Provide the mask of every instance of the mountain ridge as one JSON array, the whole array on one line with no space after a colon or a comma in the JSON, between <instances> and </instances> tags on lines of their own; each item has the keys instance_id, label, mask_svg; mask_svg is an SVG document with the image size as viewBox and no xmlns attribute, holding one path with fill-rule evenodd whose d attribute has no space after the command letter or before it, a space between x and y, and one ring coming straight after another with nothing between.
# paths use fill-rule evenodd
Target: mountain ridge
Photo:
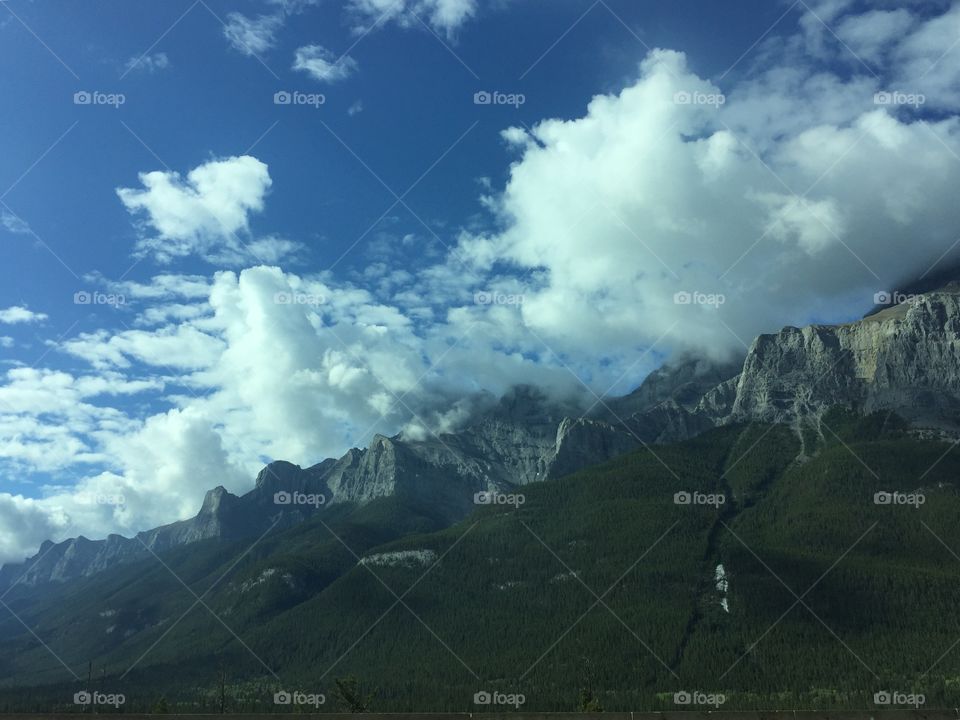
<instances>
[{"instance_id":1,"label":"mountain ridge","mask_svg":"<svg viewBox=\"0 0 960 720\"><path fill-rule=\"evenodd\" d=\"M514 387L476 420L459 431L422 439L376 435L366 449L352 448L339 458L329 458L306 469L285 461L273 461L258 473L254 489L239 497L219 487L208 492L198 515L125 538L114 534L101 541L78 537L57 543L45 542L33 558L0 567L0 592L17 583L35 585L95 574L113 564L211 537L234 538L258 535L274 525L286 526L307 520L322 504L365 503L388 495L431 501L448 522L458 521L473 509L477 492L512 492L526 484L557 478L611 459L643 445L685 440L713 427L752 421L792 425L802 438L805 425L819 432L824 414L837 404L867 412L881 410L896 412L915 425L953 436L960 433L960 285L949 283L938 290L919 295L850 323L786 328L756 337L742 362L712 363L686 357L652 372L636 390L624 397L604 399L590 416L573 417L570 408L550 400L542 391L530 386ZM314 495L314 505L278 504L274 495L281 492Z\"/></svg>"}]
</instances>

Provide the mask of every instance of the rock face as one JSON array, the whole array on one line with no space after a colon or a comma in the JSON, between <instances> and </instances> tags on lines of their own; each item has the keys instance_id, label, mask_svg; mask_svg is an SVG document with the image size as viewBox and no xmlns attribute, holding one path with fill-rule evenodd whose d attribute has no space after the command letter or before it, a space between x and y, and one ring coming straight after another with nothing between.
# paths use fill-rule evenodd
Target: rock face
<instances>
[{"instance_id":1,"label":"rock face","mask_svg":"<svg viewBox=\"0 0 960 720\"><path fill-rule=\"evenodd\" d=\"M92 575L119 562L140 559L175 547L210 538L232 539L258 536L275 524L281 527L303 522L325 505L350 502L363 504L382 497L393 496L426 502L441 517L452 523L473 510L475 493L488 490L502 491L565 474L613 457L636 446L637 440L626 430L596 419L569 419L572 409L554 403L543 393L531 387L517 387L473 423L457 432L419 440L377 435L366 449L351 449L339 459L328 459L307 469L282 461L272 463L259 472L254 489L239 498L220 487L209 491L196 517L137 534L133 539L114 535L95 542L82 537L55 544L46 542L37 555L21 564L9 564L0 569L0 594L14 582L32 586Z\"/></svg>"},{"instance_id":2,"label":"rock face","mask_svg":"<svg viewBox=\"0 0 960 720\"><path fill-rule=\"evenodd\" d=\"M618 429L609 423L584 418L573 420L565 414L571 409L558 406L537 389L519 386L511 391L492 409L460 431L417 440L377 436L366 450L352 450L334 464L324 478L331 490L333 502L365 502L375 498L391 495L429 500L434 508L453 521L473 509L474 494L486 490L504 491L533 482L547 480L613 457L636 446L638 442L624 429Z\"/></svg>"},{"instance_id":3,"label":"rock face","mask_svg":"<svg viewBox=\"0 0 960 720\"><path fill-rule=\"evenodd\" d=\"M326 489L319 477L324 464L303 470L289 463L277 462L266 466L259 475L255 489L239 498L221 487L208 491L200 511L195 517L142 532L131 539L113 534L102 540L93 541L81 536L58 543L45 542L35 556L20 564L8 564L0 568L0 593L15 583L31 586L90 576L121 562L139 559L176 547L211 538L235 539L261 534L275 523L279 526L288 526L304 521L316 508L310 505L277 505L273 494L283 489L305 493L324 493Z\"/></svg>"},{"instance_id":4,"label":"rock face","mask_svg":"<svg viewBox=\"0 0 960 720\"><path fill-rule=\"evenodd\" d=\"M97 542L81 537L54 544L47 541L33 559L0 568L0 594L15 582L33 585L92 575L115 564L209 538L239 538L260 535L274 524L285 526L305 521L326 504L365 503L388 495L422 501L451 523L474 508L474 495L482 490L510 491L527 484L563 476L650 443L684 440L717 425L748 421L791 423L818 417L837 404L865 411L893 410L916 425L960 435L960 285L949 285L903 304L876 312L857 322L835 326L790 327L755 339L743 363L712 364L688 358L655 371L636 391L622 398L603 400L586 418L530 387L518 387L460 431L422 439L376 436L366 449L351 449L339 459L329 459L307 469L285 462L273 462L259 473L253 490L239 498L219 487L209 492L197 517L143 532L131 539L113 535Z\"/></svg>"},{"instance_id":5,"label":"rock face","mask_svg":"<svg viewBox=\"0 0 960 720\"><path fill-rule=\"evenodd\" d=\"M635 391L623 397L607 402L607 407L621 417L628 417L648 410L667 402L687 410L693 410L706 393L721 383L736 376L742 370L743 358L728 362L718 363L692 357L685 357L654 370Z\"/></svg>"},{"instance_id":6,"label":"rock face","mask_svg":"<svg viewBox=\"0 0 960 720\"><path fill-rule=\"evenodd\" d=\"M776 334L758 336L751 347L739 377L714 389L702 399L694 413L708 418L716 424L747 420L792 423L805 417L818 416L838 403L862 411L893 410L915 425L956 433L960 427L960 287L953 285L870 315L857 322L835 326L811 326L801 329L789 327Z\"/></svg>"}]
</instances>

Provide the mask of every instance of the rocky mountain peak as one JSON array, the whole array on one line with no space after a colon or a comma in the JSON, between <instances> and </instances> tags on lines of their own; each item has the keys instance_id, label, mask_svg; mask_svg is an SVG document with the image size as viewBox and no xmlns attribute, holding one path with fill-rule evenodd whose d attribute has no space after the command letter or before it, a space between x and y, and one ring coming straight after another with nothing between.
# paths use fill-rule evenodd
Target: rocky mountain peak
<instances>
[{"instance_id":1,"label":"rocky mountain peak","mask_svg":"<svg viewBox=\"0 0 960 720\"><path fill-rule=\"evenodd\" d=\"M867 412L890 409L917 425L957 432L960 427L960 286L950 284L867 316L859 321L838 325L812 325L800 329L787 326L778 333L759 335L753 343L734 386L708 395L698 408L720 423L750 420L793 423L804 418L817 418L835 404Z\"/></svg>"},{"instance_id":2,"label":"rocky mountain peak","mask_svg":"<svg viewBox=\"0 0 960 720\"><path fill-rule=\"evenodd\" d=\"M207 492L199 514L215 515L219 512L224 502L225 498L231 498L236 499L236 496L231 495L223 486L219 486Z\"/></svg>"},{"instance_id":3,"label":"rocky mountain peak","mask_svg":"<svg viewBox=\"0 0 960 720\"><path fill-rule=\"evenodd\" d=\"M269 463L261 470L256 479L256 489L274 491L294 488L297 479L302 471L301 467L292 463L280 460Z\"/></svg>"}]
</instances>

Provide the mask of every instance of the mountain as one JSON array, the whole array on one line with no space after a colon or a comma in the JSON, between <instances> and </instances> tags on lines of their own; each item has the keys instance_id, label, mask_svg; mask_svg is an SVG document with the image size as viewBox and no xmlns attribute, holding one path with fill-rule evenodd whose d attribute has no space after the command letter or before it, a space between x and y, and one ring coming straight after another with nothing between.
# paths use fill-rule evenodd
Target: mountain
<instances>
[{"instance_id":1,"label":"mountain","mask_svg":"<svg viewBox=\"0 0 960 720\"><path fill-rule=\"evenodd\" d=\"M758 336L750 347L741 373L707 393L694 412L720 424L750 420L795 424L804 421L816 423L831 406L840 405L865 412L894 411L916 426L953 434L960 430L960 285L953 284L913 298L852 323L834 326L814 325L801 329L788 327L775 334Z\"/></svg>"},{"instance_id":2,"label":"mountain","mask_svg":"<svg viewBox=\"0 0 960 720\"><path fill-rule=\"evenodd\" d=\"M193 518L139 533L132 539L113 534L102 540L90 540L82 536L55 544L49 541L43 544L36 555L23 563L4 565L0 570L0 592L7 591L14 583L31 586L90 576L121 563L137 559L210 538L235 539L261 534L273 525L288 526L303 521L314 507L277 505L274 501L274 492L281 487L290 491L322 493L325 489L322 480L322 471L330 465L324 463L305 470L286 462L274 462L263 469L257 477L255 489L240 498L219 487L208 491L198 514Z\"/></svg>"},{"instance_id":3,"label":"mountain","mask_svg":"<svg viewBox=\"0 0 960 720\"><path fill-rule=\"evenodd\" d=\"M68 676L96 662L107 685L129 691L133 709L144 710L163 694L184 711L214 709L218 668L228 668L234 708L272 710L266 699L280 687L330 690L331 678L353 676L374 689L380 709L472 710L473 692L524 692L536 710L574 709L584 696L605 707L669 709L673 692L698 688L729 694L732 707L862 707L867 687L925 693L940 703L960 703L960 664L948 651L960 628L953 619L955 573L942 553L960 545L960 459L952 457L960 394L960 289L952 283L844 325L789 328L756 338L742 362L712 363L684 357L657 371L629 396L602 399L586 414L531 387L516 387L456 431L434 437L376 436L368 446L306 468L278 460L261 470L251 491L238 498L220 487L208 492L198 516L134 536L46 543L33 560L0 569L0 591L11 614L0 619L0 710L60 708L78 687Z\"/></svg>"},{"instance_id":4,"label":"mountain","mask_svg":"<svg viewBox=\"0 0 960 720\"><path fill-rule=\"evenodd\" d=\"M834 408L823 419L838 435L814 440L807 460L799 461L800 440L788 425L725 425L683 442L634 451L564 478L525 486L523 505L485 505L451 526L425 504L392 497L326 506L299 524L272 532L256 543L213 538L124 564L94 576L65 581L56 594L18 585L4 601L31 631L8 616L0 620L0 711L68 711L92 661L98 690L126 695L125 713L148 711L164 697L172 712L216 712L222 673L229 711L275 713L274 694L282 690L327 695L327 709L337 709L338 681L364 689L376 711L477 711L476 693L522 694L527 712L577 710L589 699L607 710L675 710L674 692L724 695L723 709L875 708L874 692L923 695L927 707L955 707L960 699L960 655L949 652L960 633L955 607L956 563L948 548L960 547L960 460L943 440L917 438L906 423L885 413L863 416ZM906 501L878 504L875 496L893 491ZM677 502L686 493L713 503ZM83 679L73 680L59 660Z\"/></svg>"},{"instance_id":5,"label":"mountain","mask_svg":"<svg viewBox=\"0 0 960 720\"><path fill-rule=\"evenodd\" d=\"M144 532L129 539L114 534L98 542L81 537L55 544L46 542L32 559L0 567L0 593L15 583L33 586L91 576L113 565L209 538L234 539L258 536L274 525L286 527L308 519L321 504L366 503L386 496L426 501L450 523L462 518L475 507L475 494L486 491L507 492L526 484L560 476L622 454L638 445L628 430L597 420L569 417L575 409L560 405L533 387L516 387L461 431L420 440L377 435L366 449L351 449L339 459L329 459L305 469L287 462L275 461L259 472L254 489L239 498L220 487L210 491L196 517ZM297 493L318 499L314 504L297 504ZM288 493L292 504L277 505L275 494Z\"/></svg>"},{"instance_id":6,"label":"mountain","mask_svg":"<svg viewBox=\"0 0 960 720\"><path fill-rule=\"evenodd\" d=\"M275 523L284 528L310 517L316 506L274 504L276 492L295 492L322 497L325 503L367 503L384 496L429 502L449 524L461 519L474 509L477 492L510 493L531 483L559 478L646 445L682 441L715 427L744 422L784 423L793 427L804 445L799 454L806 456L808 438L833 431L822 423L825 412L838 405L862 412L893 411L917 427L948 436L960 435L960 285L954 282L844 325L814 325L757 336L742 362L717 363L685 357L652 373L635 392L623 397L602 399L587 416L530 386L517 387L456 432L421 438L375 436L369 446L305 469L285 462L271 463L258 476L254 490L239 498L220 488L210 491L197 517L144 532L131 539L113 535L102 541L74 538L57 544L45 543L32 559L0 567L0 593L16 582L35 585L93 575L116 564L208 538L234 539L259 535Z\"/></svg>"}]
</instances>

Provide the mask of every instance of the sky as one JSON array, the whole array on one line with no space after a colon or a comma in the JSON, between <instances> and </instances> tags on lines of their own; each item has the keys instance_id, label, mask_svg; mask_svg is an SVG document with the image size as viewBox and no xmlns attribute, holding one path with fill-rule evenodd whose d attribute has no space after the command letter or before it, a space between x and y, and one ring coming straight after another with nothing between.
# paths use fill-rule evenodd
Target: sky
<instances>
[{"instance_id":1,"label":"sky","mask_svg":"<svg viewBox=\"0 0 960 720\"><path fill-rule=\"evenodd\" d=\"M218 485L242 494L265 462L280 458L306 466L369 442L374 433L424 439L468 422L478 397L497 396L519 382L536 384L556 396L591 403L597 395L627 393L661 363L690 354L716 360L743 355L756 334L814 322L842 322L860 316L893 288L955 262L960 232L960 4L945 1L745 0L734 4L687 0L167 0L8 0L0 4L0 387L0 563L28 557L46 539L132 533L196 514L206 490Z\"/></svg>"}]
</instances>

